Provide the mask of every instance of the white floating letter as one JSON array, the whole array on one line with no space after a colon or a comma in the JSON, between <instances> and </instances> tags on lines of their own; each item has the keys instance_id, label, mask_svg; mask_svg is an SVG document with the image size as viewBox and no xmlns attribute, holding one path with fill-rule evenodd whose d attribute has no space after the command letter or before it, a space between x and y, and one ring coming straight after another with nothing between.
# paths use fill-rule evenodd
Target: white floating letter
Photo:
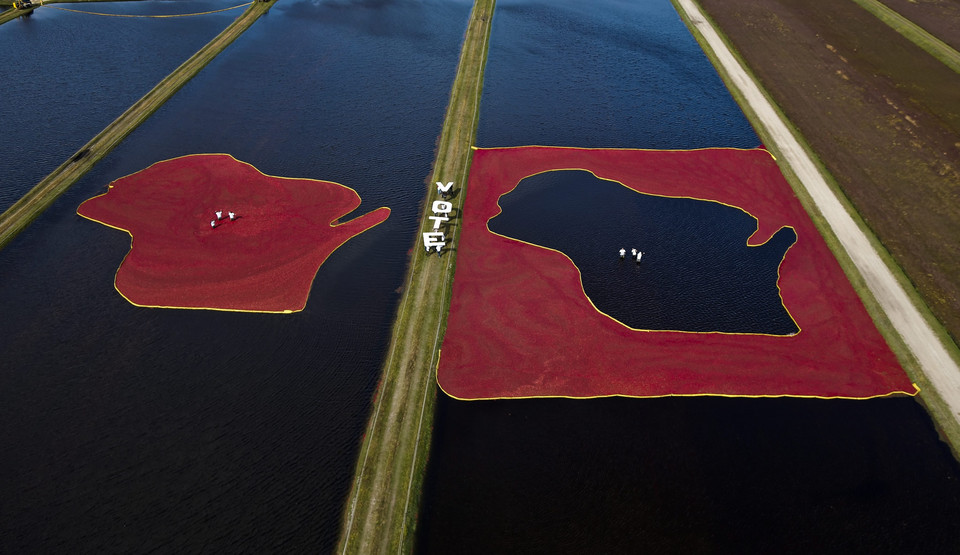
<instances>
[{"instance_id":1,"label":"white floating letter","mask_svg":"<svg viewBox=\"0 0 960 555\"><path fill-rule=\"evenodd\" d=\"M423 232L424 247L428 250L432 247L443 247L445 244L445 238L442 232Z\"/></svg>"},{"instance_id":2,"label":"white floating letter","mask_svg":"<svg viewBox=\"0 0 960 555\"><path fill-rule=\"evenodd\" d=\"M432 211L435 213L449 214L453 209L453 204L446 201L438 200L433 202Z\"/></svg>"},{"instance_id":3,"label":"white floating letter","mask_svg":"<svg viewBox=\"0 0 960 555\"><path fill-rule=\"evenodd\" d=\"M441 222L449 221L449 218L444 216L428 216L428 218L434 221L433 229L437 230L441 227Z\"/></svg>"}]
</instances>

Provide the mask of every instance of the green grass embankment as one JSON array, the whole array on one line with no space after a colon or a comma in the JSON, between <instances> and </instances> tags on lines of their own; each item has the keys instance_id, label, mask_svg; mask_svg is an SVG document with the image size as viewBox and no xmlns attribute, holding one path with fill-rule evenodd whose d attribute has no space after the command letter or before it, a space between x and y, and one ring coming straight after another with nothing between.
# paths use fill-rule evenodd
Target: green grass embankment
<instances>
[{"instance_id":1,"label":"green grass embankment","mask_svg":"<svg viewBox=\"0 0 960 555\"><path fill-rule=\"evenodd\" d=\"M36 7L28 9L20 10L12 8L13 0L0 0L0 6L7 7L0 15L0 25L21 16L29 13L39 6L39 1ZM77 3L119 1L117 0L51 0L43 2L44 4L63 3ZM139 0L121 0L124 1L141 1Z\"/></svg>"},{"instance_id":2,"label":"green grass embankment","mask_svg":"<svg viewBox=\"0 0 960 555\"><path fill-rule=\"evenodd\" d=\"M26 14L31 10L21 10L10 7L2 12L0 15L0 25L17 18L22 15Z\"/></svg>"},{"instance_id":3,"label":"green grass embankment","mask_svg":"<svg viewBox=\"0 0 960 555\"><path fill-rule=\"evenodd\" d=\"M872 14L909 40L956 72L960 74L960 53L913 22L876 0L852 0L857 4Z\"/></svg>"},{"instance_id":4,"label":"green grass embankment","mask_svg":"<svg viewBox=\"0 0 960 555\"><path fill-rule=\"evenodd\" d=\"M0 250L83 175L162 105L271 7L276 0L265 2L255 2L240 16L212 40L160 82L156 86L27 193L0 216Z\"/></svg>"},{"instance_id":5,"label":"green grass embankment","mask_svg":"<svg viewBox=\"0 0 960 555\"><path fill-rule=\"evenodd\" d=\"M43 0L41 5L40 0L33 0L36 2L37 6L58 3L85 3L108 2L125 2L146 1L144 0ZM9 7L13 5L13 0L0 0L0 6Z\"/></svg>"},{"instance_id":6,"label":"green grass embankment","mask_svg":"<svg viewBox=\"0 0 960 555\"><path fill-rule=\"evenodd\" d=\"M432 230L432 221L423 218L414 249L373 408L360 451L352 488L345 507L338 553L411 552L431 435L436 391L436 367L448 309L455 263L456 250L447 250L441 256L425 254L420 233ZM462 208L477 124L484 69L495 0L476 0L469 21L438 147L425 207L426 212L437 197L434 181L453 182L460 193L452 200L457 215ZM451 220L453 232L447 231L447 248L457 246L456 220Z\"/></svg>"},{"instance_id":7,"label":"green grass embankment","mask_svg":"<svg viewBox=\"0 0 960 555\"><path fill-rule=\"evenodd\" d=\"M960 461L960 426L946 403L929 383L921 367L885 312L830 226L790 166L784 163L784 157L767 131L765 126L721 64L711 48L676 0L671 0L676 10L711 62L765 146L776 158L783 174L840 264L877 327L909 376L921 389L918 399L930 414L955 457ZM862 218L817 154L752 72L749 66L716 22L710 19L705 10L700 6L703 15L766 98L810 158L845 209L868 239L875 250L954 360L960 359L960 353L947 332L931 311L903 271Z\"/></svg>"}]
</instances>

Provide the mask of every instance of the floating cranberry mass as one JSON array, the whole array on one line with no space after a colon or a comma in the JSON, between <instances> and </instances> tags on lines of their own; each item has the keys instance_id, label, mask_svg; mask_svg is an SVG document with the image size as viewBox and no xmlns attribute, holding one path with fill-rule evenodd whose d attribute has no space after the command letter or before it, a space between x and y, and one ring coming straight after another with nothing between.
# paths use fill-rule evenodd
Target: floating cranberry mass
<instances>
[{"instance_id":1,"label":"floating cranberry mass","mask_svg":"<svg viewBox=\"0 0 960 555\"><path fill-rule=\"evenodd\" d=\"M76 211L83 217L130 233L132 247L116 274L115 285L120 294L136 306L266 312L294 312L304 309L313 279L328 256L353 237L384 221L391 211L384 207L340 224L339 219L356 209L362 200L354 190L334 182L266 176L251 165L224 154L197 154L164 161L110 183L108 193L86 200Z\"/></svg>"}]
</instances>

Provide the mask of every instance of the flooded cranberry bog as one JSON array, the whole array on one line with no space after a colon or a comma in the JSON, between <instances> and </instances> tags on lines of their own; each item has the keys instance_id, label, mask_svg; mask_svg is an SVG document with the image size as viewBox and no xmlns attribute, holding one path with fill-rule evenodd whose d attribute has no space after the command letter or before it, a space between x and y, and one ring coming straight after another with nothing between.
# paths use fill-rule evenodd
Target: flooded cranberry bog
<instances>
[{"instance_id":1,"label":"flooded cranberry bog","mask_svg":"<svg viewBox=\"0 0 960 555\"><path fill-rule=\"evenodd\" d=\"M388 339L409 250L416 233L422 200L470 6L469 2L400 2L376 6L279 2L0 253L0 426L9 455L0 462L0 552L111 551L331 551L337 540L341 515ZM117 270L130 251L131 235L79 217L77 209L84 201L107 192L110 183L160 162L200 153L227 153L266 175L334 183L356 191L359 206L339 216L341 223L388 206L391 217L333 250L313 279L304 309L291 315L136 307L114 288ZM75 72L86 96L98 94L105 80L85 80L84 65L47 56L30 77L46 82L47 97L33 99L35 106L63 101L56 83ZM139 20L73 15L76 28L126 20L136 34ZM159 49L152 54L176 67L183 59ZM48 28L41 16L30 23L32 32L43 34ZM13 22L0 26L0 33L21 29ZM94 34L108 46L106 27ZM78 130L75 146L91 137ZM232 256L251 256L238 246Z\"/></svg>"},{"instance_id":2,"label":"flooded cranberry bog","mask_svg":"<svg viewBox=\"0 0 960 555\"><path fill-rule=\"evenodd\" d=\"M908 395L868 399L735 398L716 396L496 399L490 397L612 394L641 386L661 392L745 391L763 381L767 392L805 389L808 395L869 396L913 389L862 310L807 218L785 207L797 202L781 185L714 187L724 176L699 160L661 181L679 187L653 192L729 202L757 218L749 245L759 245L785 225L796 229L796 243L786 250L779 273L783 304L802 331L792 336L689 334L636 331L599 312L588 293L590 277L548 241L568 225L608 237L604 218L617 219L616 205L598 212L588 199L571 207L520 182L538 173L581 169L631 188L658 170L576 154L584 147L611 149L755 149L760 143L668 2L607 3L587 9L576 2L499 1L493 27L471 184L461 222L458 268L476 281L456 279L447 339L464 339L462 348L443 345L438 383L472 402L440 396L420 524L420 553L685 551L689 552L858 549L873 550L951 549L960 527L960 471L923 409ZM601 256L616 268L619 248L644 250L642 263L623 262L638 273L657 251L639 237L605 241ZM608 353L587 338L622 341L618 334L684 338L675 345L653 342ZM644 384L627 360L654 361L676 372ZM545 222L537 201L547 200L565 216L590 206L581 223L564 217ZM732 357L721 345L742 342L764 361L749 372L750 357ZM602 373L576 372L567 361L588 369L596 357L607 362ZM803 344L780 361L766 346ZM840 374L815 369L814 358L833 358ZM705 386L704 376L724 367L726 382ZM707 179L699 190L682 189L701 170ZM817 287L837 281L841 287L824 295ZM791 377L772 378L785 368L802 369ZM702 355L692 372L682 369L685 362ZM548 290L546 303L526 299ZM712 342L715 357L697 349ZM806 332L826 334L816 341L805 339ZM801 382L819 374L817 387Z\"/></svg>"},{"instance_id":3,"label":"flooded cranberry bog","mask_svg":"<svg viewBox=\"0 0 960 555\"><path fill-rule=\"evenodd\" d=\"M291 312L303 310L315 275L325 260L348 240L387 219L390 209L381 208L342 224L338 220L358 207L361 200L354 190L332 182L267 176L228 155L192 155L159 163L109 184L109 192L85 201L77 210L81 216L131 234L131 251L118 269L115 284L119 293L136 306L163 308L201 308L254 312Z\"/></svg>"},{"instance_id":4,"label":"flooded cranberry bog","mask_svg":"<svg viewBox=\"0 0 960 555\"><path fill-rule=\"evenodd\" d=\"M438 373L438 383L449 396L466 399L561 396L566 397L698 395L841 397L864 398L916 391L871 321L845 276L766 150L709 149L688 151L609 150L530 147L476 150L465 205L451 308ZM739 216L756 223L731 239L747 248L767 244L788 228L794 230L796 243L780 250L768 266L783 303L798 327L785 334L736 332L720 327L695 332L697 322L711 315L698 312L677 327L656 328L643 319L630 326L602 312L584 291L585 273L566 253L492 232L506 197L528 176L576 168L643 194L710 201L726 213L684 239L670 241L681 216L667 217L657 230L641 231L639 220L605 234L604 220L618 218L616 205L589 210L584 199L562 216L533 218L529 226L582 226L579 237L594 250L606 250L607 266L618 266L616 239L639 241L646 253L636 265L659 271L658 259L680 257L680 274L691 274L702 268L712 292L690 287L665 294L653 275L622 283L617 297L644 297L647 304L665 304L667 312L692 311L709 302L708 295L747 296L751 290L726 290L715 283L717 279L748 280L747 273L764 269L751 266L728 274L721 271L713 258L727 254L703 254L691 244L722 242L721 231ZM724 300L711 310L738 310L735 320L749 319L760 310L755 303L736 305ZM670 295L693 297L692 306L676 305ZM561 230L546 231L545 237L560 235ZM698 210L682 203L675 210ZM612 282L597 287L618 287Z\"/></svg>"},{"instance_id":5,"label":"flooded cranberry bog","mask_svg":"<svg viewBox=\"0 0 960 555\"><path fill-rule=\"evenodd\" d=\"M424 189L470 3L406 0L395 2L280 2L0 253L0 418L7 454L0 463L0 551L329 551L333 546L384 354L409 251L417 234ZM464 402L438 392L434 438L419 523L418 552L441 553L766 550L770 548L948 551L960 533L960 472L922 409L909 397L857 401L779 398L531 399ZM506 1L498 2L479 133L479 145L490 148L536 144L633 149L755 148L758 140L667 2ZM331 182L355 190L361 201L341 222L389 206L391 217L334 250L316 273L304 310L290 315L134 307L113 288L117 270L130 250L130 235L81 218L76 211L85 200L106 193L108 184L164 160L213 151L227 153L268 175ZM58 66L49 54L34 76L49 95L33 103L61 102L56 83L72 69L86 75L75 59ZM81 98L100 95L104 78L82 80ZM758 214L762 226L799 225ZM43 35L45 21L38 16L29 29ZM76 145L90 138L88 131L76 131Z\"/></svg>"}]
</instances>

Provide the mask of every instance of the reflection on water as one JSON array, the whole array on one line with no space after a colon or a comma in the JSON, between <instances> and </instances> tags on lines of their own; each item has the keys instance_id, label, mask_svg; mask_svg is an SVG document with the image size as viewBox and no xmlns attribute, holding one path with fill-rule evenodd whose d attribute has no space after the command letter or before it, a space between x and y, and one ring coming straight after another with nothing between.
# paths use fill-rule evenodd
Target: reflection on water
<instances>
[{"instance_id":1,"label":"reflection on water","mask_svg":"<svg viewBox=\"0 0 960 555\"><path fill-rule=\"evenodd\" d=\"M495 13L478 130L479 147L535 145L626 148L677 149L722 146L752 148L760 143L710 64L667 0L583 2L578 0L500 0Z\"/></svg>"},{"instance_id":2,"label":"reflection on water","mask_svg":"<svg viewBox=\"0 0 960 555\"><path fill-rule=\"evenodd\" d=\"M343 6L319 6L313 17L301 17L280 2L0 253L0 432L8 455L0 459L0 552L206 551L329 551L336 540L340 516L383 355L416 224L469 9L469 2L393 2L377 8L384 18L405 19L414 36L379 35L367 31L370 6L345 14ZM354 215L385 205L393 209L390 219L338 249L319 271L305 310L292 316L136 308L112 289L114 272L130 246L129 235L77 217L75 207L114 180L161 160L196 152L227 152L269 174L330 180L355 188L364 201Z\"/></svg>"}]
</instances>

